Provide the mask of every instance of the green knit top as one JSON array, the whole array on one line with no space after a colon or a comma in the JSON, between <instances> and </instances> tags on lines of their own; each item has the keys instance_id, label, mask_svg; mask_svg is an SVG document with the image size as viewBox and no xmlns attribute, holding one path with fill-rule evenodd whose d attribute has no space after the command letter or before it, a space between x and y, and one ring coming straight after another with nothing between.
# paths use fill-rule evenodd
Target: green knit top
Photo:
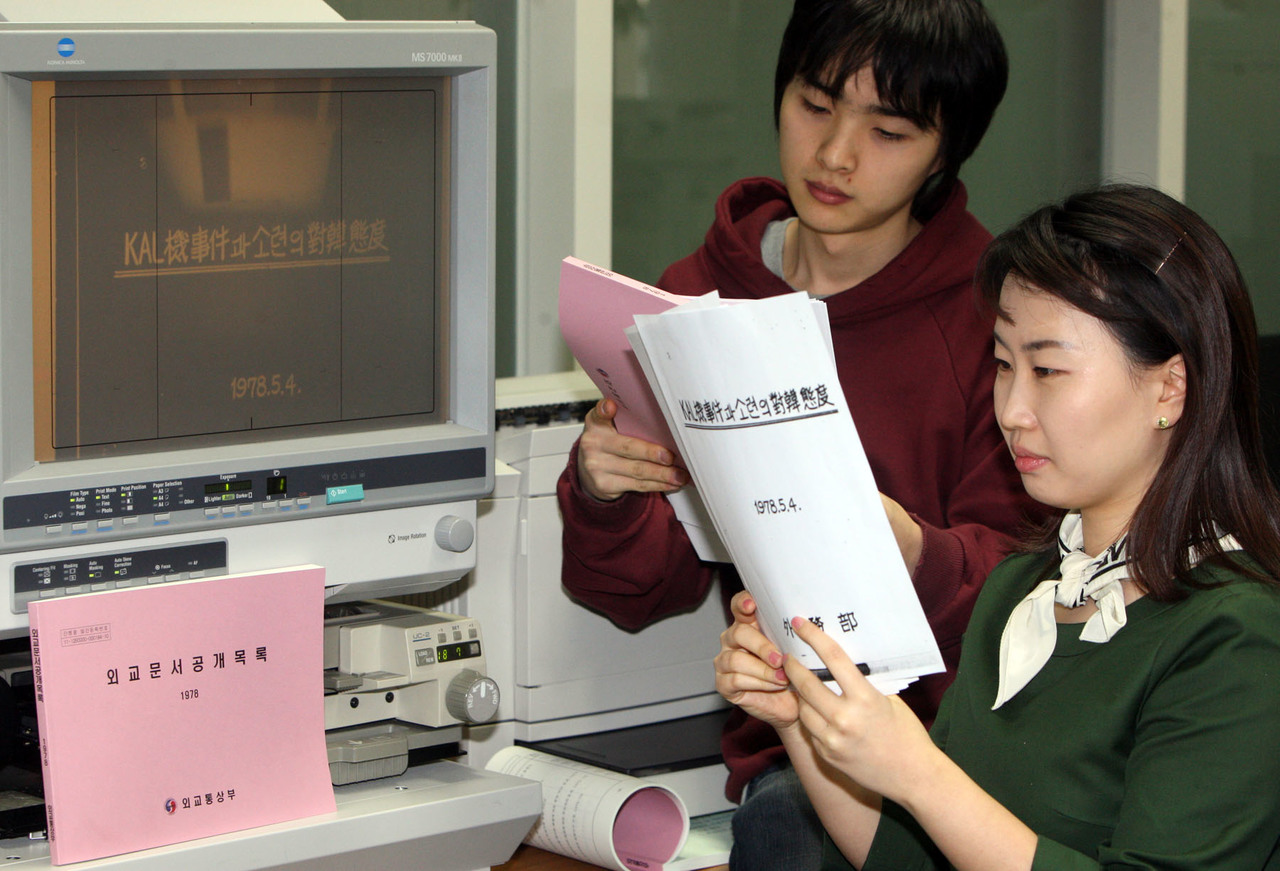
<instances>
[{"instance_id":1,"label":"green knit top","mask_svg":"<svg viewBox=\"0 0 1280 871\"><path fill-rule=\"evenodd\" d=\"M1059 624L1055 652L1039 674L999 710L991 711L997 688L999 642L1009 612L1036 584L1056 571L1056 559L1044 553L1010 556L993 571L979 597L965 638L956 681L945 695L932 735L936 743L990 794L1040 836L1032 871L1091 869L1280 869L1280 590L1248 580L1237 569L1201 565L1195 575L1225 585L1194 592L1184 601L1167 604L1143 597L1127 607L1128 623L1105 645L1079 640L1083 624ZM887 801L864 871L950 868L919 825L900 807ZM825 868L849 868L828 839Z\"/></svg>"}]
</instances>

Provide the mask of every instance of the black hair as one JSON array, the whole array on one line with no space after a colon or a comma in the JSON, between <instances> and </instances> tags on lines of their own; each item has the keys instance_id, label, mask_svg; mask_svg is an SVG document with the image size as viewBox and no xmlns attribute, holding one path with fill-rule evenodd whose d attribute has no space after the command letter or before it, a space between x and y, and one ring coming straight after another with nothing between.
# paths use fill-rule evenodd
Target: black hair
<instances>
[{"instance_id":1,"label":"black hair","mask_svg":"<svg viewBox=\"0 0 1280 871\"><path fill-rule=\"evenodd\" d=\"M1005 280L1012 277L1032 291L1046 293L1098 319L1117 341L1135 370L1150 369L1180 354L1185 367L1186 395L1162 463L1129 523L1128 553L1135 579L1154 598L1169 602L1185 595L1192 563L1190 548L1219 561L1224 558L1217 540L1223 532L1232 534L1261 567L1262 573L1243 567L1254 578L1280 578L1280 501L1268 472L1260 431L1257 333L1253 310L1243 276L1225 243L1199 215L1170 196L1145 186L1113 185L1078 194L1034 212L995 239L980 260L975 280L980 300L999 317L1007 317L998 304Z\"/></svg>"},{"instance_id":2,"label":"black hair","mask_svg":"<svg viewBox=\"0 0 1280 871\"><path fill-rule=\"evenodd\" d=\"M913 203L913 215L922 222L933 215L952 191L961 166L978 146L1005 92L1008 74L1007 54L999 31L979 0L796 0L781 43L775 75L774 120L778 125L782 98L787 87L797 78L837 99L848 79L869 64L881 102L926 131L937 129L941 136L942 167L922 186Z\"/></svg>"}]
</instances>

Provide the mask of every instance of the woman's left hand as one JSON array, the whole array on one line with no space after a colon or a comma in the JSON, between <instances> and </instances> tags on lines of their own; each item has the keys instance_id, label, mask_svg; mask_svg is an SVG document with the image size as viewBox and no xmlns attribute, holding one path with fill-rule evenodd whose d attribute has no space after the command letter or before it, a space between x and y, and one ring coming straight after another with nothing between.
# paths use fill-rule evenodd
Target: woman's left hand
<instances>
[{"instance_id":1,"label":"woman's left hand","mask_svg":"<svg viewBox=\"0 0 1280 871\"><path fill-rule=\"evenodd\" d=\"M721 633L721 650L714 660L717 689L726 700L740 707L747 713L781 731L797 728L798 702L789 691L786 677L780 668L783 657L760 629L755 600L744 590L737 593L731 601L732 623Z\"/></svg>"},{"instance_id":2,"label":"woman's left hand","mask_svg":"<svg viewBox=\"0 0 1280 871\"><path fill-rule=\"evenodd\" d=\"M843 694L836 694L794 657L787 657L783 667L799 699L799 720L810 736L813 747L824 760L866 788L901 803L914 787L927 788L932 768L941 754L917 716L896 696L886 696L874 687L836 642L808 620L796 617L791 623L798 637L813 649L830 671Z\"/></svg>"}]
</instances>

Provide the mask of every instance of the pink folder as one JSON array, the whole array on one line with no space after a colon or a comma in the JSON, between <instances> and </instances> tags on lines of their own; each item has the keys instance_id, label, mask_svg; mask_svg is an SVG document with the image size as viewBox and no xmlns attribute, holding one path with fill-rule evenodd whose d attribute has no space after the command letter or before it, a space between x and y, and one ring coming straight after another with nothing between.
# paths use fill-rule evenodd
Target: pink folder
<instances>
[{"instance_id":1,"label":"pink folder","mask_svg":"<svg viewBox=\"0 0 1280 871\"><path fill-rule=\"evenodd\" d=\"M37 709L52 864L74 863L336 810L324 740L322 681L324 569L306 566L67 597L33 603L29 608Z\"/></svg>"},{"instance_id":2,"label":"pink folder","mask_svg":"<svg viewBox=\"0 0 1280 871\"><path fill-rule=\"evenodd\" d=\"M690 297L670 293L569 256L562 261L559 294L559 316L562 335L574 356L605 397L614 399L620 406L614 424L620 433L663 445L675 452L676 446L637 359L623 331L633 325L636 314L656 314L688 301Z\"/></svg>"}]
</instances>

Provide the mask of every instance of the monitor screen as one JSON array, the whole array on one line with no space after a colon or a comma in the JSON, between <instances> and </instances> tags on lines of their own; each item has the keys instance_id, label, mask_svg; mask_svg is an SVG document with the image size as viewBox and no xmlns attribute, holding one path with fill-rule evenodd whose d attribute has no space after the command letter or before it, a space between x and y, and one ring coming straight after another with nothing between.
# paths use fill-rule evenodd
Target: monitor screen
<instances>
[{"instance_id":1,"label":"monitor screen","mask_svg":"<svg viewBox=\"0 0 1280 871\"><path fill-rule=\"evenodd\" d=\"M37 459L149 449L177 440L281 428L352 423L372 427L439 418L437 322L448 299L437 271L438 227L448 226L447 203L436 196L441 170L435 132L444 120L438 79L348 79L318 80L107 82L42 82L35 92L35 201L49 204L50 218L35 225L51 254L34 282L43 322L36 325L37 382L41 387Z\"/></svg>"}]
</instances>

